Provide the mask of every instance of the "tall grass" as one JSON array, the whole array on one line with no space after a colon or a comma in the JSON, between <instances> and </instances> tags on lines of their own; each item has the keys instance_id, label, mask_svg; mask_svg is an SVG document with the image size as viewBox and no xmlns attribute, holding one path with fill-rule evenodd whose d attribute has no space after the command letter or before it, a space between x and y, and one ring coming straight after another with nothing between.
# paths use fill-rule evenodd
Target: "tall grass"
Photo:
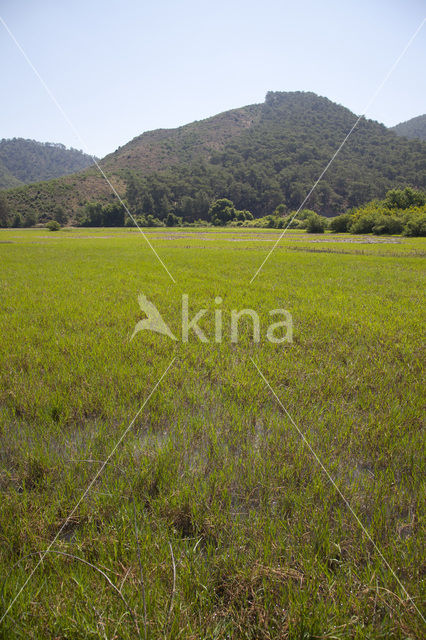
<instances>
[{"instance_id":1,"label":"tall grass","mask_svg":"<svg viewBox=\"0 0 426 640\"><path fill-rule=\"evenodd\" d=\"M129 230L83 230L57 232L4 230L0 233L1 271L0 459L2 612L7 607L67 517L175 354L177 359L90 492L1 624L1 638L135 638L138 626L142 637L198 639L420 638L425 630L420 616L313 457L251 363L253 357L419 608L423 595L424 447L421 418L423 405L424 239L373 243L364 238L316 237L290 231L251 287L248 283L278 233L267 230L154 230L149 237L178 282L174 286L136 232ZM136 298L141 291L154 302L175 333L179 335L181 293L188 293L192 312L205 307L210 312L199 324L213 338L215 297L223 297L224 342L177 342L145 331L128 341L141 314ZM294 319L293 345L253 344L248 324L238 345L229 343L230 309L254 308L260 315L262 328L269 324L269 309L288 308Z\"/></svg>"}]
</instances>

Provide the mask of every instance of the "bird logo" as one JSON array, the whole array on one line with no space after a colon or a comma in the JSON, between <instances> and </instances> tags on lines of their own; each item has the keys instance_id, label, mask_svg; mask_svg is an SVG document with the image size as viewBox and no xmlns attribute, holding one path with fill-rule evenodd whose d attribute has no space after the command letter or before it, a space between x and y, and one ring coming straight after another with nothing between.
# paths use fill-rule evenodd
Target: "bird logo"
<instances>
[{"instance_id":1,"label":"bird logo","mask_svg":"<svg viewBox=\"0 0 426 640\"><path fill-rule=\"evenodd\" d=\"M177 339L163 319L160 313L153 303L149 301L145 295L141 294L138 297L138 302L142 311L146 314L147 318L139 321L136 325L130 340L132 340L139 331L148 330L156 332L167 336L176 341Z\"/></svg>"}]
</instances>

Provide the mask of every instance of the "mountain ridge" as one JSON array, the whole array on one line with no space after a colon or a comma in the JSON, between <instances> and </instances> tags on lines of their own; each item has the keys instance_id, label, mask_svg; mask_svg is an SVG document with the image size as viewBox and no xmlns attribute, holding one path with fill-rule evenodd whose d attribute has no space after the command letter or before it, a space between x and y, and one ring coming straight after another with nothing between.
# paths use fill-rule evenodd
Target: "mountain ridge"
<instances>
[{"instance_id":1,"label":"mountain ridge","mask_svg":"<svg viewBox=\"0 0 426 640\"><path fill-rule=\"evenodd\" d=\"M426 113L412 118L406 121L400 123L390 128L393 132L394 131L397 135L406 137L410 139L417 139L425 141L426 139Z\"/></svg>"},{"instance_id":2,"label":"mountain ridge","mask_svg":"<svg viewBox=\"0 0 426 640\"><path fill-rule=\"evenodd\" d=\"M252 210L257 215L262 215L282 201L296 209L358 118L349 109L311 92L268 92L264 102L235 109L173 129L159 129L141 134L102 159L100 165L122 198L127 196L136 213L150 213L161 218L169 211L183 215L182 199L193 199L193 210L201 199L205 201L224 196L231 198L239 208ZM407 184L419 188L425 188L421 167L426 149L424 142L399 137L380 123L362 118L307 205L328 215L362 203L373 197L382 197L389 188ZM53 206L62 206L71 219L77 215L87 201L114 202L114 195L95 167L90 168L59 179L6 191L11 208L25 214L31 207L48 218Z\"/></svg>"},{"instance_id":3,"label":"mountain ridge","mask_svg":"<svg viewBox=\"0 0 426 640\"><path fill-rule=\"evenodd\" d=\"M120 164L124 149L127 159L142 162L138 169L153 170L162 169L159 154L161 143L167 142L169 146L174 142L179 141L184 144L188 145L188 153L183 155L184 161L190 161L195 154L190 153L191 143L197 153L197 142L199 145L200 129L204 135L204 147L198 149L202 156L210 150L216 150L225 144L227 137L250 126L256 118L256 109L261 105L251 105L223 112L202 120L198 120L175 128L162 128L144 132L102 159L100 165L108 167L114 159L114 168L131 168L129 162ZM151 145L158 144L160 148L155 150L158 164L152 164L153 157L149 157L149 142ZM219 138L217 129L222 126ZM181 154L178 161L182 160ZM142 155L145 150L146 156ZM137 151L132 155L133 150ZM211 135L216 132L216 136Z\"/></svg>"},{"instance_id":4,"label":"mountain ridge","mask_svg":"<svg viewBox=\"0 0 426 640\"><path fill-rule=\"evenodd\" d=\"M0 188L8 188L61 177L65 175L74 173L93 164L92 157L75 148L68 148L61 143L43 142L21 138L13 138L9 139L3 138L0 142Z\"/></svg>"}]
</instances>

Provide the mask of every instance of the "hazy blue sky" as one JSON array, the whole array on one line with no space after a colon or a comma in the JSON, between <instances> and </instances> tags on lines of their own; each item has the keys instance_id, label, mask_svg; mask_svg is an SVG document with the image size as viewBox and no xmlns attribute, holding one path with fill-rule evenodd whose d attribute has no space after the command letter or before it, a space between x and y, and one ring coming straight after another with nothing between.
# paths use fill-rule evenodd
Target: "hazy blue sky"
<instances>
[{"instance_id":1,"label":"hazy blue sky","mask_svg":"<svg viewBox=\"0 0 426 640\"><path fill-rule=\"evenodd\" d=\"M372 94L426 13L424 2L419 0L298 1L274 0L218 0L209 2L202 0L75 0L68 2L45 0L0 0L0 13L81 134L87 151L102 156L144 131L161 127L175 127L232 108L263 101L267 90L304 90L317 92L361 114ZM0 25L1 86L0 95L0 137L25 137L45 141L56 141L80 148L81 144L55 107L4 28ZM389 126L425 112L426 24L367 115Z\"/></svg>"}]
</instances>

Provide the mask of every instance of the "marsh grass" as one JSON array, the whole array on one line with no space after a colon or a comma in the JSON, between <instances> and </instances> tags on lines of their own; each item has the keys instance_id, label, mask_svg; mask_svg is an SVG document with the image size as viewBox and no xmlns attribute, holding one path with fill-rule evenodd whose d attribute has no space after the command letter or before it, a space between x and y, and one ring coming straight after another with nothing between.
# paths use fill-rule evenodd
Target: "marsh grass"
<instances>
[{"instance_id":1,"label":"marsh grass","mask_svg":"<svg viewBox=\"0 0 426 640\"><path fill-rule=\"evenodd\" d=\"M424 444L421 421L423 404L424 240L400 238L398 242L344 243L326 233L326 242L314 243L301 233L290 232L251 287L248 283L277 234L248 230L156 230L150 233L157 249L179 284L173 285L135 230L63 230L48 236L43 230L2 230L0 411L1 575L6 577L1 607L5 610L97 471L173 357L176 361L114 456L2 623L1 638L135 638L135 620L146 637L198 639L421 638L424 630L420 616L303 443L250 362L252 356L352 506L420 610L423 596ZM238 344L231 344L225 328L223 344L202 344L193 337L186 346L155 334L141 333L130 343L129 338L141 314L136 298L142 290L156 305L173 330L179 333L181 293L188 293L192 312L204 307L212 312L200 325L213 337L214 297L222 296L225 322L230 309L254 308L266 323L269 309L284 307L292 313L295 331L293 345L253 344L247 325ZM114 587L94 568L63 554L75 556L105 572Z\"/></svg>"}]
</instances>

